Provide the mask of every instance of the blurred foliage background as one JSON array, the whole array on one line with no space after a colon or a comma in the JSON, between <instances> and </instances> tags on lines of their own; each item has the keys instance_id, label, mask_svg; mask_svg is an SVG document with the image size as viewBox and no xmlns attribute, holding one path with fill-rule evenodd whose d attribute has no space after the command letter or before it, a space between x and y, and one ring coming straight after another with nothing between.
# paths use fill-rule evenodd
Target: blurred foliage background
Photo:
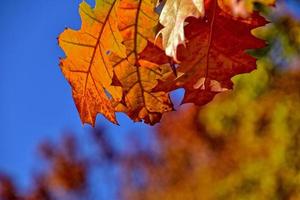
<instances>
[{"instance_id":1,"label":"blurred foliage background","mask_svg":"<svg viewBox=\"0 0 300 200\"><path fill-rule=\"evenodd\" d=\"M93 129L87 134L88 148L84 148L82 141L76 139L72 133L63 135L61 141L55 142L46 140L39 147L41 168L32 176L32 184L26 188L21 188L15 184L14 177L1 172L0 177L0 200L47 200L106 199L153 200L159 199L232 200L300 200L300 56L300 22L286 8L282 1L274 9L258 6L261 11L272 23L266 27L255 31L256 35L267 40L269 44L267 48L251 53L260 57L257 69L251 73L237 76L233 79L235 86L234 90L220 94L210 103L200 108L189 105L184 106L178 111L167 114L153 134L155 139L148 148L140 145L138 138L127 138L127 152L121 151L113 147L105 130L101 128Z\"/></svg>"}]
</instances>

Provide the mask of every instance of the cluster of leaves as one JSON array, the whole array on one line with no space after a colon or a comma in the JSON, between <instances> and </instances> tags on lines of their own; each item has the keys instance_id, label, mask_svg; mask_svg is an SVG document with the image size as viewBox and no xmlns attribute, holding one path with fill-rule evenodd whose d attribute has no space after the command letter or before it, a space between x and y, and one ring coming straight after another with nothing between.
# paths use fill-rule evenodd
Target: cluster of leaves
<instances>
[{"instance_id":1,"label":"cluster of leaves","mask_svg":"<svg viewBox=\"0 0 300 200\"><path fill-rule=\"evenodd\" d=\"M198 105L202 105L210 101L215 94L233 88L231 79L234 75L252 71L256 66L256 59L247 54L244 50L264 47L265 43L251 34L251 30L266 24L266 20L253 10L253 3L258 2L266 4L274 3L274 0L168 0L160 2L158 8L154 0L96 0L96 4L93 9L85 2L81 3L79 11L82 19L82 25L80 30L66 29L59 37L59 43L67 57L62 59L60 65L64 75L71 85L73 90L73 97L83 123L95 124L96 115L100 113L113 123L117 123L115 112L124 112L135 121L143 121L150 124L154 124L160 121L162 114L173 110L173 104L169 96L170 92L179 88L185 88L183 103L194 103Z\"/></svg>"},{"instance_id":2,"label":"cluster of leaves","mask_svg":"<svg viewBox=\"0 0 300 200\"><path fill-rule=\"evenodd\" d=\"M300 24L289 15L279 15L273 11L269 16L274 17L273 25L269 25L267 29L258 34L264 36L273 48L268 51L267 57L258 62L258 69L250 74L238 76L233 79L235 86L234 92L224 92L206 106L201 108L191 106L174 113L166 114L158 128L153 134L157 136L153 151L146 150L137 143L129 143L128 148L134 148L134 152L119 151L109 139L110 135L98 129L92 129L93 136L92 143L88 152L84 151L82 141L70 136L65 137L59 144L48 142L42 144L40 150L47 165L35 174L32 185L28 190L20 189L10 177L0 173L0 200L46 200L107 199L107 187L111 188L115 193L111 199L206 199L210 200L225 199L300 199L300 155L299 151L300 139L300 113L296 111L300 106L300 69L299 36ZM292 58L288 64L293 66L282 69L281 63L274 59L274 54L283 59ZM282 27L289 25L287 29ZM132 142L132 138L126 138Z\"/></svg>"}]
</instances>

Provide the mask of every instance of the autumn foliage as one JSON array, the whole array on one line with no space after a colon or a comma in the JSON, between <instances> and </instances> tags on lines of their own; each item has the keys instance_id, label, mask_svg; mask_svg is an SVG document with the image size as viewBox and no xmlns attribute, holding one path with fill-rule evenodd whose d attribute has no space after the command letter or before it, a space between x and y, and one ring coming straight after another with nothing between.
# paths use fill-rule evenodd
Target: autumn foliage
<instances>
[{"instance_id":1,"label":"autumn foliage","mask_svg":"<svg viewBox=\"0 0 300 200\"><path fill-rule=\"evenodd\" d=\"M213 96L220 92L232 89L231 78L235 75L252 71L256 68L256 59L247 54L245 50L261 48L265 46L265 42L253 36L251 30L266 25L266 20L253 9L253 3L257 1L195 0L176 1L172 0L163 1L160 5L151 0L96 0L96 4L93 9L85 2L81 3L79 10L82 22L81 30L66 29L59 37L59 44L66 54L66 58L62 58L60 64L62 71L72 87L74 100L83 123L95 124L96 115L100 113L113 123L117 123L115 112L124 112L135 121L143 121L149 124L154 124L160 121L163 113L174 110L172 101L169 96L170 92L179 88L185 88L185 95L182 103L194 103L201 106L212 100ZM275 3L272 1L258 1L265 4Z\"/></svg>"},{"instance_id":2,"label":"autumn foliage","mask_svg":"<svg viewBox=\"0 0 300 200\"><path fill-rule=\"evenodd\" d=\"M192 11L192 16L183 13L184 20L165 21L166 13L176 12L167 6L172 4L177 5L182 1L168 0L159 15L150 8L151 1L98 1L93 9L86 3L81 3L80 10L83 21L82 28L77 31L68 29L60 36L59 41L67 56L61 60L62 71L72 86L74 99L83 121L93 124L98 111L117 124L114 113L118 111L124 112L135 121L143 120L151 125L162 117L161 123L148 132L127 133L123 139L120 132L111 133L108 129L87 127L89 131L83 135L67 134L60 140L55 142L47 140L38 147L40 157L30 182L26 187L21 187L18 181L5 173L0 171L0 200L63 200L102 199L155 200L159 199L232 200L268 200L272 199L285 200L300 200L300 112L300 22L281 7L273 8L260 5L259 9L272 23L254 31L256 36L265 40L263 41L251 35L252 29L267 22L253 10L253 1L268 4L274 1L253 0L237 1L233 0L205 1L202 8L199 0L182 0L190 5L179 9ZM178 88L185 88L183 103L191 103L179 106L177 112L161 113L174 109L168 93ZM265 42L269 45L264 48L250 53L261 57L258 61L246 53L246 49L263 47ZM163 27L157 29L154 19L159 21ZM257 69L249 73L232 77L237 74L252 71L257 63ZM148 20L146 24L140 27L138 21ZM207 103L204 107L191 105ZM220 94L210 101L216 93ZM169 30L169 26L177 28Z\"/></svg>"}]
</instances>

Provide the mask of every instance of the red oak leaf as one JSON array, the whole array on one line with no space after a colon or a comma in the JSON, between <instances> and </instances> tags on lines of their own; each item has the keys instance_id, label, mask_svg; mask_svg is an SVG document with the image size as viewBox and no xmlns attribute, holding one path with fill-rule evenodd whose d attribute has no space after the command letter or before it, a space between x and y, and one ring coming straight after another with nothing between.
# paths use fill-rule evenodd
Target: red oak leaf
<instances>
[{"instance_id":1,"label":"red oak leaf","mask_svg":"<svg viewBox=\"0 0 300 200\"><path fill-rule=\"evenodd\" d=\"M170 73L169 77L162 80L155 89L155 91L171 91L180 88L185 88L185 93L184 98L182 103L194 103L198 105L202 105L212 100L215 94L232 88L233 85L231 79L235 75L252 71L256 68L256 59L245 52L249 49L255 49L264 47L265 43L251 34L251 30L266 24L266 20L255 12L249 17L245 19L237 18L222 10L219 6L217 0L207 0L205 3L206 13L205 17L201 19L190 18L186 20L188 24L185 28L185 33L187 40L186 48L182 45L178 47L178 51L177 58L181 61L177 70L177 77Z\"/></svg>"}]
</instances>

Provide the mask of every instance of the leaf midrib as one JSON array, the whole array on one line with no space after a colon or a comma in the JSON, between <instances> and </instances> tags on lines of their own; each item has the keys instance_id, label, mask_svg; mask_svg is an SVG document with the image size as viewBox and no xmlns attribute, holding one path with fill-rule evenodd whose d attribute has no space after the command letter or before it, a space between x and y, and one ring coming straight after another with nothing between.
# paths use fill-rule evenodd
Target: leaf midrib
<instances>
[{"instance_id":1,"label":"leaf midrib","mask_svg":"<svg viewBox=\"0 0 300 200\"><path fill-rule=\"evenodd\" d=\"M109 11L106 16L102 25L101 29L97 38L96 44L95 44L91 59L89 65L87 72L85 83L84 93L84 97L86 95L86 91L87 83L89 76L91 73L91 68L92 68L95 57L96 52L98 48L99 47L100 53L102 57L103 57L101 49L99 46L101 38L106 24L109 19L111 13L117 0L114 0L109 10ZM91 78L93 79L94 85L95 83L95 82L93 77L91 74ZM99 93L97 86L95 85L96 88L98 93ZM103 59L104 66L106 64ZM106 66L105 67L106 69Z\"/></svg>"}]
</instances>

